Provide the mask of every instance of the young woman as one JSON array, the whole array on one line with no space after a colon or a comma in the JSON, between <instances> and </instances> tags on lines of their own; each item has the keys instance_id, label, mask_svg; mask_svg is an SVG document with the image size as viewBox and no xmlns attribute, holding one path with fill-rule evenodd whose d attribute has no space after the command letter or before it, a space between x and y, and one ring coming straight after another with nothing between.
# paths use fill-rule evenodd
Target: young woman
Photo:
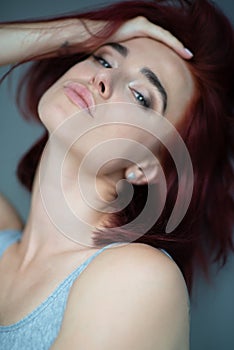
<instances>
[{"instance_id":1,"label":"young woman","mask_svg":"<svg viewBox=\"0 0 234 350\"><path fill-rule=\"evenodd\" d=\"M65 349L189 349L189 310L186 283L190 291L194 263L198 261L206 268L208 263L204 242L218 261L224 260L233 244L231 240L233 200L231 189L233 171L230 160L233 153L233 31L227 19L208 1L179 1L173 6L163 1L137 2L129 9L122 3L95 12L42 22L5 24L1 26L0 38L2 46L1 64L36 60L22 80L20 88L25 94L20 99L24 112L43 123L47 131L43 137L22 160L18 169L19 176L24 185L32 191L32 203L29 217L22 233L15 231L3 231L0 236L1 247L0 274L3 287L0 292L0 340L4 349ZM177 196L180 180L169 153L150 132L161 126L171 125L179 131L189 152L193 168L193 192L186 215L170 233L167 228ZM109 205L126 187L117 185L123 179L134 185L134 196L130 203L120 211L112 213ZM166 203L158 219L142 235L135 236L146 223L158 215L157 206L161 204L162 167L167 180ZM155 197L142 220L134 221L146 207L148 187ZM60 201L61 186L70 210L81 220L74 220ZM176 134L170 133L166 128L168 145L177 148ZM188 186L182 188L183 199L190 195ZM98 157L92 157L92 150L98 150ZM71 227L78 234L75 238L71 233ZM61 183L56 183L59 170ZM194 56L183 46L181 42L193 52ZM118 157L113 156L118 146ZM101 158L102 168L96 158ZM222 219L217 215L222 209ZM77 186L78 172L81 177Z\"/></svg>"}]
</instances>

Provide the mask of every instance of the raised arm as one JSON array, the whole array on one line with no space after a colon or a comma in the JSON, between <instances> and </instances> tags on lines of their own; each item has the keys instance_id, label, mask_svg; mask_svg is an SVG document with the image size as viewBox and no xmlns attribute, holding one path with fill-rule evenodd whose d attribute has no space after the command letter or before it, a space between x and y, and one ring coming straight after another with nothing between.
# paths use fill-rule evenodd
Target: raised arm
<instances>
[{"instance_id":1,"label":"raised arm","mask_svg":"<svg viewBox=\"0 0 234 350\"><path fill-rule=\"evenodd\" d=\"M0 65L12 64L26 60L30 60L39 55L47 55L55 56L57 51L62 48L69 45L77 44L89 38L90 36L82 22L77 19L71 19L67 20L61 20L44 22L28 23L0 24L0 42L1 46ZM98 30L97 25L97 21L96 24L92 30ZM101 21L98 26L102 26Z\"/></svg>"},{"instance_id":2,"label":"raised arm","mask_svg":"<svg viewBox=\"0 0 234 350\"><path fill-rule=\"evenodd\" d=\"M10 229L14 229L18 230L22 229L23 225L23 223L19 215L15 209L1 193L0 194L0 230Z\"/></svg>"},{"instance_id":3,"label":"raised arm","mask_svg":"<svg viewBox=\"0 0 234 350\"><path fill-rule=\"evenodd\" d=\"M1 46L0 65L12 64L26 60L30 60L39 55L54 56L62 49L66 49L75 50L75 47L91 37L92 33L97 34L108 22L83 19L75 19L67 19L53 20L44 22L26 23L0 24L0 42ZM182 57L189 60L192 56L180 41L167 31L162 28L151 23L145 18L140 16L130 20L121 25L119 29L107 40L110 41L122 41L130 39L134 37L150 37L156 40L163 42L174 50Z\"/></svg>"}]
</instances>

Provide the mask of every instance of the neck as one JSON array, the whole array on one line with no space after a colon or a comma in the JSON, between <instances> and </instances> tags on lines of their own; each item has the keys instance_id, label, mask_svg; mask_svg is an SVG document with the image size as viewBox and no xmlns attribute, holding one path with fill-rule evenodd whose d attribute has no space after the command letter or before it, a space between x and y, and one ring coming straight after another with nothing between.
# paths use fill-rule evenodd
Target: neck
<instances>
[{"instance_id":1,"label":"neck","mask_svg":"<svg viewBox=\"0 0 234 350\"><path fill-rule=\"evenodd\" d=\"M60 158L54 156L53 145L50 145L45 151L35 177L32 195L31 209L27 223L25 227L22 242L24 261L31 261L36 255L45 256L71 250L84 250L93 246L92 239L92 234L94 227L99 227L103 220L107 204L102 200L101 201L99 195L105 200L113 200L115 195L115 187L116 181L110 180L104 176L95 179L89 172L83 171L80 181L81 186L78 186L77 176L79 167L77 160L75 162L72 156L67 156L62 165L56 162ZM56 152L58 156L58 146ZM94 190L96 185L97 191Z\"/></svg>"}]
</instances>

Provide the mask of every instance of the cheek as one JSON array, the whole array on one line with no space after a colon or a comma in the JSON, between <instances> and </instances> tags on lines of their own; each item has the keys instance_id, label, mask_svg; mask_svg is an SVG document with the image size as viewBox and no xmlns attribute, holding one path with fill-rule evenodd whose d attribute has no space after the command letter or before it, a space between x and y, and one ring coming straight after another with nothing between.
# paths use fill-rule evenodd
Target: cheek
<instances>
[{"instance_id":1,"label":"cheek","mask_svg":"<svg viewBox=\"0 0 234 350\"><path fill-rule=\"evenodd\" d=\"M64 93L63 88L63 84L57 84L57 83L44 93L39 102L38 107L38 113L40 118L42 122L49 131L53 130L59 126L65 120L72 115L77 112L77 107L70 102Z\"/></svg>"},{"instance_id":2,"label":"cheek","mask_svg":"<svg viewBox=\"0 0 234 350\"><path fill-rule=\"evenodd\" d=\"M62 96L58 94L63 94L63 86L65 82L71 80L78 79L83 76L87 76L87 69L85 69L87 66L87 61L85 61L75 65L72 67L53 84L43 95L40 100L39 103L38 107L41 112L46 109L49 104L53 105L53 101L57 101L58 102L61 97ZM62 103L58 104L62 106Z\"/></svg>"},{"instance_id":3,"label":"cheek","mask_svg":"<svg viewBox=\"0 0 234 350\"><path fill-rule=\"evenodd\" d=\"M61 88L59 92L59 88L56 84L46 91L42 96L39 102L38 107L38 112L40 117L43 123L47 118L53 117L55 118L61 114L64 114L63 109L64 111L64 104L62 100L62 90Z\"/></svg>"},{"instance_id":4,"label":"cheek","mask_svg":"<svg viewBox=\"0 0 234 350\"><path fill-rule=\"evenodd\" d=\"M92 64L90 60L86 60L81 62L80 62L70 68L60 79L65 82L66 81L71 79L74 80L82 80L87 82L88 78L93 71L92 66Z\"/></svg>"}]
</instances>

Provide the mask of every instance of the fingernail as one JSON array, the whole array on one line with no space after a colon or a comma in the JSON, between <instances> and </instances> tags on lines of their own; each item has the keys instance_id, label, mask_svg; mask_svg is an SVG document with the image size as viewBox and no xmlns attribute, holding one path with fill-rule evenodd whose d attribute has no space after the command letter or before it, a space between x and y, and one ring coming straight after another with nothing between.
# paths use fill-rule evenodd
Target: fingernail
<instances>
[{"instance_id":1,"label":"fingernail","mask_svg":"<svg viewBox=\"0 0 234 350\"><path fill-rule=\"evenodd\" d=\"M134 172L132 172L128 174L127 177L128 180L133 180L137 177L136 176Z\"/></svg>"},{"instance_id":2,"label":"fingernail","mask_svg":"<svg viewBox=\"0 0 234 350\"><path fill-rule=\"evenodd\" d=\"M193 53L187 48L184 48L184 51L191 57L193 57Z\"/></svg>"}]
</instances>

